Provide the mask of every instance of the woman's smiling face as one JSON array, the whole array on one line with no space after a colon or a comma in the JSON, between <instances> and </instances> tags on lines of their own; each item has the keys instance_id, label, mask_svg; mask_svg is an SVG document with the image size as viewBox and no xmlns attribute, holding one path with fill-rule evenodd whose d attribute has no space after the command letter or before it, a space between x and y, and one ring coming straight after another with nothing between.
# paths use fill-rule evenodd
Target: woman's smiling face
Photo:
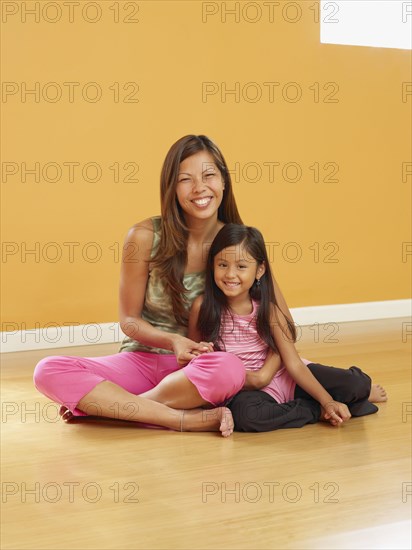
<instances>
[{"instance_id":1,"label":"woman's smiling face","mask_svg":"<svg viewBox=\"0 0 412 550\"><path fill-rule=\"evenodd\" d=\"M185 215L185 218L190 217L200 219L206 219L216 215L223 198L224 183L222 175L217 166L211 154L206 151L202 151L187 158L180 163L178 178L176 188L176 193L177 199Z\"/></svg>"}]
</instances>

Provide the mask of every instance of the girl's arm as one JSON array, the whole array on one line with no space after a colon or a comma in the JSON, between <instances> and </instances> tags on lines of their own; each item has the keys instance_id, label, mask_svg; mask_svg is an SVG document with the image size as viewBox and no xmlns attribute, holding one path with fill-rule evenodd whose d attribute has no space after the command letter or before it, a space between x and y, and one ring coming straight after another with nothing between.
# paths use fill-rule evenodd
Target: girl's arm
<instances>
[{"instance_id":1,"label":"girl's arm","mask_svg":"<svg viewBox=\"0 0 412 550\"><path fill-rule=\"evenodd\" d=\"M345 404L334 401L332 397L318 381L307 367L302 361L297 352L293 342L285 319L279 309L273 306L271 320L272 333L284 364L289 373L299 386L317 400L326 412L325 419L329 420L333 424L341 423L351 417L350 412Z\"/></svg>"},{"instance_id":2,"label":"girl's arm","mask_svg":"<svg viewBox=\"0 0 412 550\"><path fill-rule=\"evenodd\" d=\"M263 366L257 371L246 370L246 378L243 390L258 390L268 385L271 381L281 366L281 358L279 354L275 354L272 350L269 350L267 357Z\"/></svg>"},{"instance_id":3,"label":"girl's arm","mask_svg":"<svg viewBox=\"0 0 412 550\"><path fill-rule=\"evenodd\" d=\"M149 219L135 225L129 230L124 243L120 278L119 301L119 311L120 327L126 335L146 345L173 351L179 361L189 361L196 355L191 352L195 350L204 351L204 346L180 335L159 330L146 321L142 319L141 314L143 308L149 272L149 264L153 241L153 222Z\"/></svg>"},{"instance_id":4,"label":"girl's arm","mask_svg":"<svg viewBox=\"0 0 412 550\"><path fill-rule=\"evenodd\" d=\"M293 324L293 319L289 309L281 291L276 280L274 276L273 277L273 281L275 293L275 296L278 304L281 310L289 319Z\"/></svg>"}]
</instances>

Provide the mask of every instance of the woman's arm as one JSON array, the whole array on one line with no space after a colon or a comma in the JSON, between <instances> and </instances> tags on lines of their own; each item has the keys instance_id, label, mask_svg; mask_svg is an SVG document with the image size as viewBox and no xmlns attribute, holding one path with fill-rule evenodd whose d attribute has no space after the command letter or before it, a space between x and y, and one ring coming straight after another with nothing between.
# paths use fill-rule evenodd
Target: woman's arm
<instances>
[{"instance_id":1,"label":"woman's arm","mask_svg":"<svg viewBox=\"0 0 412 550\"><path fill-rule=\"evenodd\" d=\"M206 352L214 352L213 342L207 342L201 341L201 335L197 325L201 305L203 301L203 295L200 295L193 301L190 312L189 316L188 327L188 338L192 341L199 342L199 346L203 346L202 350L197 349L192 351L196 356ZM182 367L188 362L184 363L185 364L180 363Z\"/></svg>"},{"instance_id":2,"label":"woman's arm","mask_svg":"<svg viewBox=\"0 0 412 550\"><path fill-rule=\"evenodd\" d=\"M246 370L246 378L243 390L258 390L268 385L272 380L281 365L281 358L279 354L275 354L271 349L269 351L264 364L259 370L254 371L250 370Z\"/></svg>"},{"instance_id":3,"label":"woman's arm","mask_svg":"<svg viewBox=\"0 0 412 550\"><path fill-rule=\"evenodd\" d=\"M340 423L351 418L347 405L334 401L332 397L317 380L298 355L285 319L280 310L273 305L271 320L272 333L284 364L288 372L298 385L320 403L320 405L326 410L325 418L330 420L333 423Z\"/></svg>"},{"instance_id":4,"label":"woman's arm","mask_svg":"<svg viewBox=\"0 0 412 550\"><path fill-rule=\"evenodd\" d=\"M152 221L148 219L133 226L129 231L125 239L123 250L120 279L119 300L119 311L120 327L126 335L146 345L173 351L178 359L188 362L195 356L191 350L203 351L205 346L197 343L176 333L169 333L156 328L146 321L142 319L141 314L143 308L149 272L149 265L154 235Z\"/></svg>"},{"instance_id":5,"label":"woman's arm","mask_svg":"<svg viewBox=\"0 0 412 550\"><path fill-rule=\"evenodd\" d=\"M200 341L201 337L200 332L197 326L199 316L200 308L202 304L203 300L203 295L199 295L192 303L189 315L188 328L188 338L189 338L195 341Z\"/></svg>"}]
</instances>

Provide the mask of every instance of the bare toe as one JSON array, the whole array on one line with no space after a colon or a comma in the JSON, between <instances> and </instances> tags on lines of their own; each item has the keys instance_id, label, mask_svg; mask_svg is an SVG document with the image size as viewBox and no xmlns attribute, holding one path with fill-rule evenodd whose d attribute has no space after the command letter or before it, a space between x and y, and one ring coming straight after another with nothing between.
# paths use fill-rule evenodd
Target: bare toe
<instances>
[{"instance_id":1,"label":"bare toe","mask_svg":"<svg viewBox=\"0 0 412 550\"><path fill-rule=\"evenodd\" d=\"M66 407L62 405L60 408L59 413L64 422L69 423L73 421L75 417L74 416L72 412Z\"/></svg>"},{"instance_id":2,"label":"bare toe","mask_svg":"<svg viewBox=\"0 0 412 550\"><path fill-rule=\"evenodd\" d=\"M222 408L221 417L221 421L220 428L219 428L221 432L223 437L228 437L233 433L234 425L233 417L231 412L229 408L224 407Z\"/></svg>"},{"instance_id":3,"label":"bare toe","mask_svg":"<svg viewBox=\"0 0 412 550\"><path fill-rule=\"evenodd\" d=\"M386 391L381 385L377 384L372 384L371 389L370 395L368 400L375 403L380 402L384 402L388 399Z\"/></svg>"}]
</instances>

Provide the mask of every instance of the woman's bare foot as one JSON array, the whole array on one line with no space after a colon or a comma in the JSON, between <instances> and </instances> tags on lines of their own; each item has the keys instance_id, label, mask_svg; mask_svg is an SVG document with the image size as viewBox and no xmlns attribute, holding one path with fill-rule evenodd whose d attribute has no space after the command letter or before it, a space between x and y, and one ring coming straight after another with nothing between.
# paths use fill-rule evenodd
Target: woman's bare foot
<instances>
[{"instance_id":1,"label":"woman's bare foot","mask_svg":"<svg viewBox=\"0 0 412 550\"><path fill-rule=\"evenodd\" d=\"M382 402L386 402L388 398L386 392L386 391L381 385L377 384L373 384L371 387L371 391L369 396L368 401L374 403Z\"/></svg>"},{"instance_id":2,"label":"woman's bare foot","mask_svg":"<svg viewBox=\"0 0 412 550\"><path fill-rule=\"evenodd\" d=\"M213 409L197 409L185 410L182 427L184 431L220 431L223 437L228 437L233 433L234 427L233 417L230 409L223 407L218 407Z\"/></svg>"},{"instance_id":3,"label":"woman's bare foot","mask_svg":"<svg viewBox=\"0 0 412 550\"><path fill-rule=\"evenodd\" d=\"M225 407L221 407L222 410L221 415L221 420L220 424L219 429L222 434L223 437L227 437L231 435L233 433L234 427L234 422L232 414L230 410L231 409L229 409Z\"/></svg>"},{"instance_id":4,"label":"woman's bare foot","mask_svg":"<svg viewBox=\"0 0 412 550\"><path fill-rule=\"evenodd\" d=\"M71 423L75 418L75 417L71 411L66 407L62 405L59 410L59 414L63 420L63 421L67 423Z\"/></svg>"}]
</instances>

